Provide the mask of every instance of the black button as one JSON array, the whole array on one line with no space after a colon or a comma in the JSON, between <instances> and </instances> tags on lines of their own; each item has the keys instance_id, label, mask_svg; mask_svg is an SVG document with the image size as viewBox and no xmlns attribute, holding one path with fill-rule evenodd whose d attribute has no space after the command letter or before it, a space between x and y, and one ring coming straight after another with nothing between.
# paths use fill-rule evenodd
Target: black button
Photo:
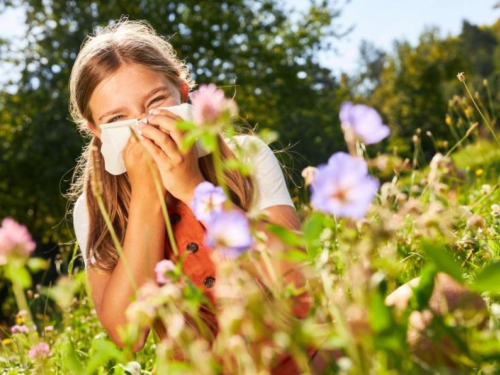
<instances>
[{"instance_id":1,"label":"black button","mask_svg":"<svg viewBox=\"0 0 500 375\"><path fill-rule=\"evenodd\" d=\"M181 219L181 217L178 213L170 215L170 220L172 224L173 225L177 224Z\"/></svg>"},{"instance_id":2,"label":"black button","mask_svg":"<svg viewBox=\"0 0 500 375\"><path fill-rule=\"evenodd\" d=\"M204 281L204 285L209 288L212 288L214 286L216 279L213 277L209 277L211 276L207 277Z\"/></svg>"},{"instance_id":3,"label":"black button","mask_svg":"<svg viewBox=\"0 0 500 375\"><path fill-rule=\"evenodd\" d=\"M187 251L191 252L192 253L196 253L198 250L198 245L196 243L192 242L193 243L189 243L186 247Z\"/></svg>"}]
</instances>

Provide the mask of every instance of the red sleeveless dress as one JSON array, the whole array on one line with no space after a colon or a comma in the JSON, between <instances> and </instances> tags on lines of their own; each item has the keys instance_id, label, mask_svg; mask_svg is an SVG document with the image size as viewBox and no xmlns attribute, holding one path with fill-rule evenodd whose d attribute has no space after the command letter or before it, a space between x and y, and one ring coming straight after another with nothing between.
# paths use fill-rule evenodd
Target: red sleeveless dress
<instances>
[{"instance_id":1,"label":"red sleeveless dress","mask_svg":"<svg viewBox=\"0 0 500 375\"><path fill-rule=\"evenodd\" d=\"M202 224L198 221L189 207L183 201L178 200L168 206L168 211L179 255L185 257L183 264L183 271L191 280L195 285L201 288L215 307L214 287L217 281L216 268L210 255L211 249L204 245L205 230ZM300 373L294 361L291 356L287 355L281 358L279 364L273 369L272 374L280 374L287 375ZM218 330L217 318L208 307L199 313L214 335L216 335ZM309 308L308 304L301 304L293 311L297 317L302 318L307 315ZM174 255L167 235L165 243L165 259L173 259ZM163 330L156 330L160 338L167 333ZM310 357L314 355L316 350L311 348L307 351Z\"/></svg>"}]
</instances>

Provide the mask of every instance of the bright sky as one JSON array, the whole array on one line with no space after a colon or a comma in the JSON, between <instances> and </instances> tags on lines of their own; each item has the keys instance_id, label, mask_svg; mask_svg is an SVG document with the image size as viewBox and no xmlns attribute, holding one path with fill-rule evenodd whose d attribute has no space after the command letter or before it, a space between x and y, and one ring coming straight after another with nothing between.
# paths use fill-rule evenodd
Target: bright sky
<instances>
[{"instance_id":1,"label":"bright sky","mask_svg":"<svg viewBox=\"0 0 500 375\"><path fill-rule=\"evenodd\" d=\"M321 58L321 63L333 69L336 76L340 71L351 72L356 70L359 53L360 42L364 39L372 42L378 47L391 52L394 40L406 40L413 44L417 44L419 35L424 31L426 27L437 26L441 29L441 36L456 35L460 33L463 19L468 20L471 24L492 25L500 16L500 9L492 9L499 0L352 0L345 5L341 17L337 20L344 26L354 25L354 30L347 36L337 42L338 55L331 53L325 53ZM299 4L301 0L289 0L293 4ZM344 1L338 1L341 5Z\"/></svg>"},{"instance_id":2,"label":"bright sky","mask_svg":"<svg viewBox=\"0 0 500 375\"><path fill-rule=\"evenodd\" d=\"M340 40L335 42L338 53L326 52L320 56L320 60L323 65L332 69L337 76L341 71L349 73L356 71L359 54L359 44L364 39L372 42L378 47L390 52L394 40L407 40L413 44L417 42L420 34L426 27L438 26L441 30L443 36L456 35L461 31L462 20L466 19L473 24L483 24L490 25L500 18L500 9L492 9L499 0L352 0L344 6L344 10L340 18L335 21L345 29L352 25L354 29L349 35ZM22 34L22 12L7 12L0 15L0 37ZM303 0L286 0L289 5L301 9L308 3ZM347 0L337 0L338 5L343 5Z\"/></svg>"}]
</instances>

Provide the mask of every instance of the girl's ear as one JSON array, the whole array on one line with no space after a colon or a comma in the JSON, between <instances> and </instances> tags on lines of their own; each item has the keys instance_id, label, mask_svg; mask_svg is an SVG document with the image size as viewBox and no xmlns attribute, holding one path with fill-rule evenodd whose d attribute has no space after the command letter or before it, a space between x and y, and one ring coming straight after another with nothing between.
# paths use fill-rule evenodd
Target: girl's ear
<instances>
[{"instance_id":1,"label":"girl's ear","mask_svg":"<svg viewBox=\"0 0 500 375\"><path fill-rule=\"evenodd\" d=\"M186 82L184 81L182 81L180 89L182 103L184 103L188 102L189 96L189 88Z\"/></svg>"},{"instance_id":2,"label":"girl's ear","mask_svg":"<svg viewBox=\"0 0 500 375\"><path fill-rule=\"evenodd\" d=\"M88 127L93 134L97 137L100 138L100 132L98 128L92 122L88 121L87 123Z\"/></svg>"}]
</instances>

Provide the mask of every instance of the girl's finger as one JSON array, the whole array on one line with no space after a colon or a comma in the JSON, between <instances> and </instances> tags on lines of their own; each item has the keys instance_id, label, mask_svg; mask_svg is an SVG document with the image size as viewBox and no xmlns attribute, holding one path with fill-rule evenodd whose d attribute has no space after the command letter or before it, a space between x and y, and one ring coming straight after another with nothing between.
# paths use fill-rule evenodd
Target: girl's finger
<instances>
[{"instance_id":1,"label":"girl's finger","mask_svg":"<svg viewBox=\"0 0 500 375\"><path fill-rule=\"evenodd\" d=\"M158 146L154 142L147 138L143 138L141 141L142 144L153 159L156 164L160 170L168 170L172 169L172 165L170 160L163 150Z\"/></svg>"},{"instance_id":2,"label":"girl's finger","mask_svg":"<svg viewBox=\"0 0 500 375\"><path fill-rule=\"evenodd\" d=\"M170 160L170 162L177 163L181 162L183 158L176 143L172 139L170 135L162 131L155 127L150 125L146 125L141 130L142 136L147 138L153 141L156 145L160 147L161 149L166 155Z\"/></svg>"},{"instance_id":3,"label":"girl's finger","mask_svg":"<svg viewBox=\"0 0 500 375\"><path fill-rule=\"evenodd\" d=\"M180 117L176 116L176 119L166 115L166 111L159 114L152 114L147 117L148 124L160 126L159 127L162 131L170 133L170 135L175 142L179 145L182 141L184 136L183 132L179 129L178 129L176 125L178 121L177 119L182 120Z\"/></svg>"}]
</instances>

